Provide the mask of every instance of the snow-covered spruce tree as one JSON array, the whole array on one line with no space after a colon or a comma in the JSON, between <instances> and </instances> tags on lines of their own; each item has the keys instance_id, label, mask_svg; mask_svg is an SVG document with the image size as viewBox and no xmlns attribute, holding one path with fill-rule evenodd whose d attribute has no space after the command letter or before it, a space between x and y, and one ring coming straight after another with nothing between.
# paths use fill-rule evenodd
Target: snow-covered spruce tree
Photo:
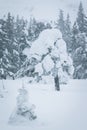
<instances>
[{"instance_id":1,"label":"snow-covered spruce tree","mask_svg":"<svg viewBox=\"0 0 87 130\"><path fill-rule=\"evenodd\" d=\"M71 49L72 55L77 47L78 49L77 40L77 36L79 32L77 22L74 22L74 24L72 28L72 32L71 43Z\"/></svg>"},{"instance_id":2,"label":"snow-covered spruce tree","mask_svg":"<svg viewBox=\"0 0 87 130\"><path fill-rule=\"evenodd\" d=\"M82 3L81 1L79 7L78 11L77 20L79 30L82 34L85 30L85 16Z\"/></svg>"},{"instance_id":3,"label":"snow-covered spruce tree","mask_svg":"<svg viewBox=\"0 0 87 130\"><path fill-rule=\"evenodd\" d=\"M67 47L67 51L70 52L71 52L71 38L72 34L71 29L71 23L69 14L67 14L67 18L65 20L64 17L63 12L64 11L60 10L59 15L59 17L56 24L56 28L60 30L62 34L63 38L66 43Z\"/></svg>"},{"instance_id":4,"label":"snow-covered spruce tree","mask_svg":"<svg viewBox=\"0 0 87 130\"><path fill-rule=\"evenodd\" d=\"M30 41L34 41L36 38L38 34L37 32L36 34L37 30L37 23L35 19L36 18L32 18L31 16L28 29L28 40Z\"/></svg>"},{"instance_id":5,"label":"snow-covered spruce tree","mask_svg":"<svg viewBox=\"0 0 87 130\"><path fill-rule=\"evenodd\" d=\"M67 50L70 54L71 50L71 41L72 37L71 24L70 17L68 13L67 16L67 17L65 21L65 32L63 38L65 41L67 46Z\"/></svg>"},{"instance_id":6,"label":"snow-covered spruce tree","mask_svg":"<svg viewBox=\"0 0 87 130\"><path fill-rule=\"evenodd\" d=\"M36 119L37 117L34 112L35 106L36 105L31 104L28 100L29 97L28 92L24 87L24 86L18 90L19 92L18 96L17 97L17 104L16 108L12 114L11 115L9 119L9 123L15 123L13 124L17 123L21 123L22 121L22 123L26 121L30 121L29 120L31 121Z\"/></svg>"},{"instance_id":7,"label":"snow-covered spruce tree","mask_svg":"<svg viewBox=\"0 0 87 130\"><path fill-rule=\"evenodd\" d=\"M21 20L19 17L20 16L17 16L15 24L14 33L15 37L14 35L14 40L16 44L16 50L18 53L18 71L20 67L21 69L21 67L26 59L26 57L27 56L23 55L23 51L27 46L28 48L27 37L27 32L28 34L27 27L27 21L22 18Z\"/></svg>"},{"instance_id":8,"label":"snow-covered spruce tree","mask_svg":"<svg viewBox=\"0 0 87 130\"><path fill-rule=\"evenodd\" d=\"M79 79L83 78L87 78L87 71L86 73L87 68L86 64L87 60L87 56L86 45L87 43L86 42L85 35L81 33L79 33L76 38L76 41L77 47L76 47L72 56L73 56L73 62L75 67L74 78L78 78Z\"/></svg>"},{"instance_id":9,"label":"snow-covered spruce tree","mask_svg":"<svg viewBox=\"0 0 87 130\"><path fill-rule=\"evenodd\" d=\"M1 67L4 71L4 73L5 77L9 77L7 76L13 77L13 76L19 69L23 63L25 61L26 57L22 52L25 48L26 47L28 46L27 41L27 36L26 31L27 33L26 25L26 21L23 19L19 19L18 16L16 21L13 16L12 17L10 13L8 13L8 15L4 17L0 20L0 47L1 47L0 50L0 69ZM1 74L1 70L0 72Z\"/></svg>"},{"instance_id":10,"label":"snow-covered spruce tree","mask_svg":"<svg viewBox=\"0 0 87 130\"><path fill-rule=\"evenodd\" d=\"M73 72L73 65L72 60L68 54L67 52L66 45L66 44L62 38L62 36L61 32L57 29L47 29L42 32L37 40L33 42L33 43L30 49L29 50L27 49L24 50L24 54L26 54L29 60L30 60L34 59L32 63L34 68L34 70L32 72L34 76L34 80L37 82L43 82L48 83L47 79L48 81L51 77L50 83L54 82L54 74L55 65L58 72L58 76L60 84L61 83L67 83L68 78L72 76ZM26 66L26 68L29 68L30 64L29 66ZM25 71L23 71L25 74L26 69ZM30 72L28 69L27 72Z\"/></svg>"},{"instance_id":11,"label":"snow-covered spruce tree","mask_svg":"<svg viewBox=\"0 0 87 130\"><path fill-rule=\"evenodd\" d=\"M86 38L87 39L86 33L85 29L86 31L86 25L85 16L83 8L82 3L80 3L79 9L76 21L74 24L72 31L72 56L75 69L74 74L74 78L83 79L83 78L87 78L87 68L86 64L87 60L86 61L87 57L87 52L86 47L87 49L86 45L87 47L87 42Z\"/></svg>"},{"instance_id":12,"label":"snow-covered spruce tree","mask_svg":"<svg viewBox=\"0 0 87 130\"><path fill-rule=\"evenodd\" d=\"M12 73L14 74L17 70L17 59L18 61L17 53L15 53L16 51L15 47L16 48L14 40L14 17L10 15L12 14L8 13L6 21L6 24L7 36L8 41L7 45L6 49L7 47L8 55L7 54L8 62L10 63L7 64L8 68L8 72L9 74Z\"/></svg>"},{"instance_id":13,"label":"snow-covered spruce tree","mask_svg":"<svg viewBox=\"0 0 87 130\"><path fill-rule=\"evenodd\" d=\"M6 77L11 76L17 71L17 63L18 59L16 51L16 46L14 42L14 19L9 12L6 18L6 16L3 18L2 19L0 24L1 24L0 32L1 32L0 38L1 40L1 44L3 47L3 51L2 55L3 53L0 64L0 68L3 68L4 72L4 76Z\"/></svg>"},{"instance_id":14,"label":"snow-covered spruce tree","mask_svg":"<svg viewBox=\"0 0 87 130\"><path fill-rule=\"evenodd\" d=\"M60 10L58 19L56 25L56 26L61 32L63 36L65 32L65 23L64 19L63 10Z\"/></svg>"},{"instance_id":15,"label":"snow-covered spruce tree","mask_svg":"<svg viewBox=\"0 0 87 130\"><path fill-rule=\"evenodd\" d=\"M0 78L5 78L6 78L7 66L8 61L7 56L8 55L7 52L8 54L7 47L8 40L7 36L6 23L7 22L3 19L0 19ZM2 71L3 73L3 77L2 76Z\"/></svg>"},{"instance_id":16,"label":"snow-covered spruce tree","mask_svg":"<svg viewBox=\"0 0 87 130\"><path fill-rule=\"evenodd\" d=\"M78 25L78 28L81 33L86 33L87 36L87 16L85 15L83 6L82 2L80 2L78 12L76 21Z\"/></svg>"}]
</instances>

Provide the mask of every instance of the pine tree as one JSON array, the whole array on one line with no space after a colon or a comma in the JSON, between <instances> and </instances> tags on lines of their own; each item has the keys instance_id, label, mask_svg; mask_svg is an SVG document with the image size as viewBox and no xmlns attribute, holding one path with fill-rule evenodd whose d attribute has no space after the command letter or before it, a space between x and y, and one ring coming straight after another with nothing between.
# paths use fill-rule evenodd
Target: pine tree
<instances>
[{"instance_id":1,"label":"pine tree","mask_svg":"<svg viewBox=\"0 0 87 130\"><path fill-rule=\"evenodd\" d=\"M69 13L68 15L67 13L67 17L65 21L65 28L64 39L67 45L67 48L68 52L71 52L71 35L72 37L71 33L72 35L71 30L71 25Z\"/></svg>"},{"instance_id":2,"label":"pine tree","mask_svg":"<svg viewBox=\"0 0 87 130\"><path fill-rule=\"evenodd\" d=\"M75 68L74 75L73 74L74 78L76 78L80 79L87 78L87 70L86 72L87 68L87 64L86 66L87 60L87 49L86 51L87 46L86 48L87 43L86 38L87 40L87 19L84 13L84 11L83 6L81 1L79 7L79 8L76 21L73 26L72 31L72 53L73 63Z\"/></svg>"},{"instance_id":3,"label":"pine tree","mask_svg":"<svg viewBox=\"0 0 87 130\"><path fill-rule=\"evenodd\" d=\"M6 23L7 35L11 45L12 42L13 44L14 36L14 17L10 15L12 14L8 13L6 21Z\"/></svg>"},{"instance_id":4,"label":"pine tree","mask_svg":"<svg viewBox=\"0 0 87 130\"><path fill-rule=\"evenodd\" d=\"M7 46L8 42L7 35L6 25L6 21L4 19L0 19L0 71L1 69L0 74L0 78L4 78L2 77L2 73L4 77L6 74L7 66L8 62L7 55Z\"/></svg>"},{"instance_id":5,"label":"pine tree","mask_svg":"<svg viewBox=\"0 0 87 130\"><path fill-rule=\"evenodd\" d=\"M3 51L5 48L5 44L4 44L2 39L4 34L3 35L2 26L4 23L3 19L0 19L0 60L3 56Z\"/></svg>"},{"instance_id":6,"label":"pine tree","mask_svg":"<svg viewBox=\"0 0 87 130\"><path fill-rule=\"evenodd\" d=\"M77 45L77 37L79 30L78 29L77 22L74 22L74 24L72 28L72 32L71 43L71 52L73 53L78 46Z\"/></svg>"},{"instance_id":7,"label":"pine tree","mask_svg":"<svg viewBox=\"0 0 87 130\"><path fill-rule=\"evenodd\" d=\"M31 16L30 21L28 31L28 39L29 41L33 41L38 37L37 28L37 23L34 17L33 19Z\"/></svg>"},{"instance_id":8,"label":"pine tree","mask_svg":"<svg viewBox=\"0 0 87 130\"><path fill-rule=\"evenodd\" d=\"M3 49L2 50L1 52L0 50L2 57L1 56L0 68L2 68L4 72L4 75L8 76L12 76L13 74L17 72L18 68L18 58L17 45L15 44L14 37L14 19L9 12L6 18L6 16L2 19L0 25L1 23L1 28L0 32L1 36L0 34L0 41L2 42L0 42Z\"/></svg>"},{"instance_id":9,"label":"pine tree","mask_svg":"<svg viewBox=\"0 0 87 130\"><path fill-rule=\"evenodd\" d=\"M65 23L66 31L69 32L71 31L71 26L70 17L68 13L67 15L67 19L66 17Z\"/></svg>"},{"instance_id":10,"label":"pine tree","mask_svg":"<svg viewBox=\"0 0 87 130\"><path fill-rule=\"evenodd\" d=\"M85 48L86 44L86 42L85 35L82 33L78 34L78 35L76 40L77 44L78 47L74 50L73 57L73 62L75 67L74 78L79 78L80 79L87 78L87 74L86 69L87 71L87 64L86 66L87 60L87 53Z\"/></svg>"},{"instance_id":11,"label":"pine tree","mask_svg":"<svg viewBox=\"0 0 87 130\"><path fill-rule=\"evenodd\" d=\"M87 59L86 44L86 37L85 33L84 33L79 30L79 27L76 21L73 26L72 33L72 56L75 69L74 73L73 77L74 75L74 78L83 79L83 78L87 78L87 72L86 74L87 64L86 66Z\"/></svg>"},{"instance_id":12,"label":"pine tree","mask_svg":"<svg viewBox=\"0 0 87 130\"><path fill-rule=\"evenodd\" d=\"M64 19L63 12L61 9L59 13L59 18L57 22L57 27L62 33L63 35L65 32L65 23Z\"/></svg>"},{"instance_id":13,"label":"pine tree","mask_svg":"<svg viewBox=\"0 0 87 130\"><path fill-rule=\"evenodd\" d=\"M14 74L17 70L18 64L17 66L18 59L16 50L16 46L14 40L14 17L10 15L12 14L8 13L6 21L6 25L7 37L8 42L7 43L7 47L6 45L7 51L8 53L7 58L9 62L7 65L8 66L7 70L8 70L10 76L10 72Z\"/></svg>"},{"instance_id":14,"label":"pine tree","mask_svg":"<svg viewBox=\"0 0 87 130\"><path fill-rule=\"evenodd\" d=\"M79 29L81 33L85 31L85 26L84 28L85 24L85 16L83 6L81 1L79 7L78 11L77 22Z\"/></svg>"},{"instance_id":15,"label":"pine tree","mask_svg":"<svg viewBox=\"0 0 87 130\"><path fill-rule=\"evenodd\" d=\"M21 20L19 17L18 15L15 23L15 42L17 47L16 50L18 53L19 62L18 60L19 64L19 68L18 66L19 69L25 60L26 58L27 57L23 54L23 50L28 46L27 41L26 27L27 25L25 24L27 24L25 20L22 18Z\"/></svg>"}]
</instances>

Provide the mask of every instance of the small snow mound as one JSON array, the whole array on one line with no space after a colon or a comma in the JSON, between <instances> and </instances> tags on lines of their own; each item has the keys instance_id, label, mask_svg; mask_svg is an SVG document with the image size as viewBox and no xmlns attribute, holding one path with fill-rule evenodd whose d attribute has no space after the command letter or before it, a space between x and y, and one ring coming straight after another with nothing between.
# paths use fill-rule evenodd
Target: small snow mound
<instances>
[{"instance_id":1,"label":"small snow mound","mask_svg":"<svg viewBox=\"0 0 87 130\"><path fill-rule=\"evenodd\" d=\"M31 121L36 119L37 117L34 113L34 111L35 105L29 103L28 100L28 91L24 88L22 88L17 91L19 91L19 95L17 97L17 105L15 109L11 115L9 119L9 122L7 123L12 124L24 122L27 120L27 121Z\"/></svg>"}]
</instances>

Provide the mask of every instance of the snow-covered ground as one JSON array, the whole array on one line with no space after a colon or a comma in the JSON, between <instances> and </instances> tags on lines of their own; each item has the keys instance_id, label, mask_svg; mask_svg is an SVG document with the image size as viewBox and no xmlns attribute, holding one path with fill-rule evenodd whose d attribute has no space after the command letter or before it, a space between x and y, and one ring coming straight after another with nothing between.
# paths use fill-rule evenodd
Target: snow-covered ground
<instances>
[{"instance_id":1,"label":"snow-covered ground","mask_svg":"<svg viewBox=\"0 0 87 130\"><path fill-rule=\"evenodd\" d=\"M6 88L4 96L4 98L0 98L0 130L87 130L87 80L70 80L68 84L66 85L61 85L61 90L59 93L57 90L56 92L53 84L45 85L47 84L28 84L27 80L23 80L25 81L24 84L29 93L29 98L30 102L36 105L35 114L36 112L37 118L37 119L33 121L28 121L21 124L14 125L8 124L8 121L11 114L14 110L16 106L16 98L18 94L18 89L21 88L22 84L22 80L18 79L20 80L6 80L4 81L4 85ZM0 87L2 83L0 80Z\"/></svg>"}]
</instances>

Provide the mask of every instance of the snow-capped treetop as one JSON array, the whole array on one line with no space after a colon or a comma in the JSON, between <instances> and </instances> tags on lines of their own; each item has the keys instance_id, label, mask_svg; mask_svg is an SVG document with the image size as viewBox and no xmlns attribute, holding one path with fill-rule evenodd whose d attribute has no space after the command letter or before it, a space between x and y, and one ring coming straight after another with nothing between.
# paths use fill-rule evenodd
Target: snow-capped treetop
<instances>
[{"instance_id":1,"label":"snow-capped treetop","mask_svg":"<svg viewBox=\"0 0 87 130\"><path fill-rule=\"evenodd\" d=\"M47 49L53 48L55 43L58 39L62 39L62 35L60 31L57 29L47 29L43 31L40 35L38 39L34 42L33 42L31 47L30 50L26 49L24 50L24 54L25 54L30 58L31 57L35 57L39 59L41 57L38 57L46 54L48 53L46 52L50 51Z\"/></svg>"}]
</instances>

